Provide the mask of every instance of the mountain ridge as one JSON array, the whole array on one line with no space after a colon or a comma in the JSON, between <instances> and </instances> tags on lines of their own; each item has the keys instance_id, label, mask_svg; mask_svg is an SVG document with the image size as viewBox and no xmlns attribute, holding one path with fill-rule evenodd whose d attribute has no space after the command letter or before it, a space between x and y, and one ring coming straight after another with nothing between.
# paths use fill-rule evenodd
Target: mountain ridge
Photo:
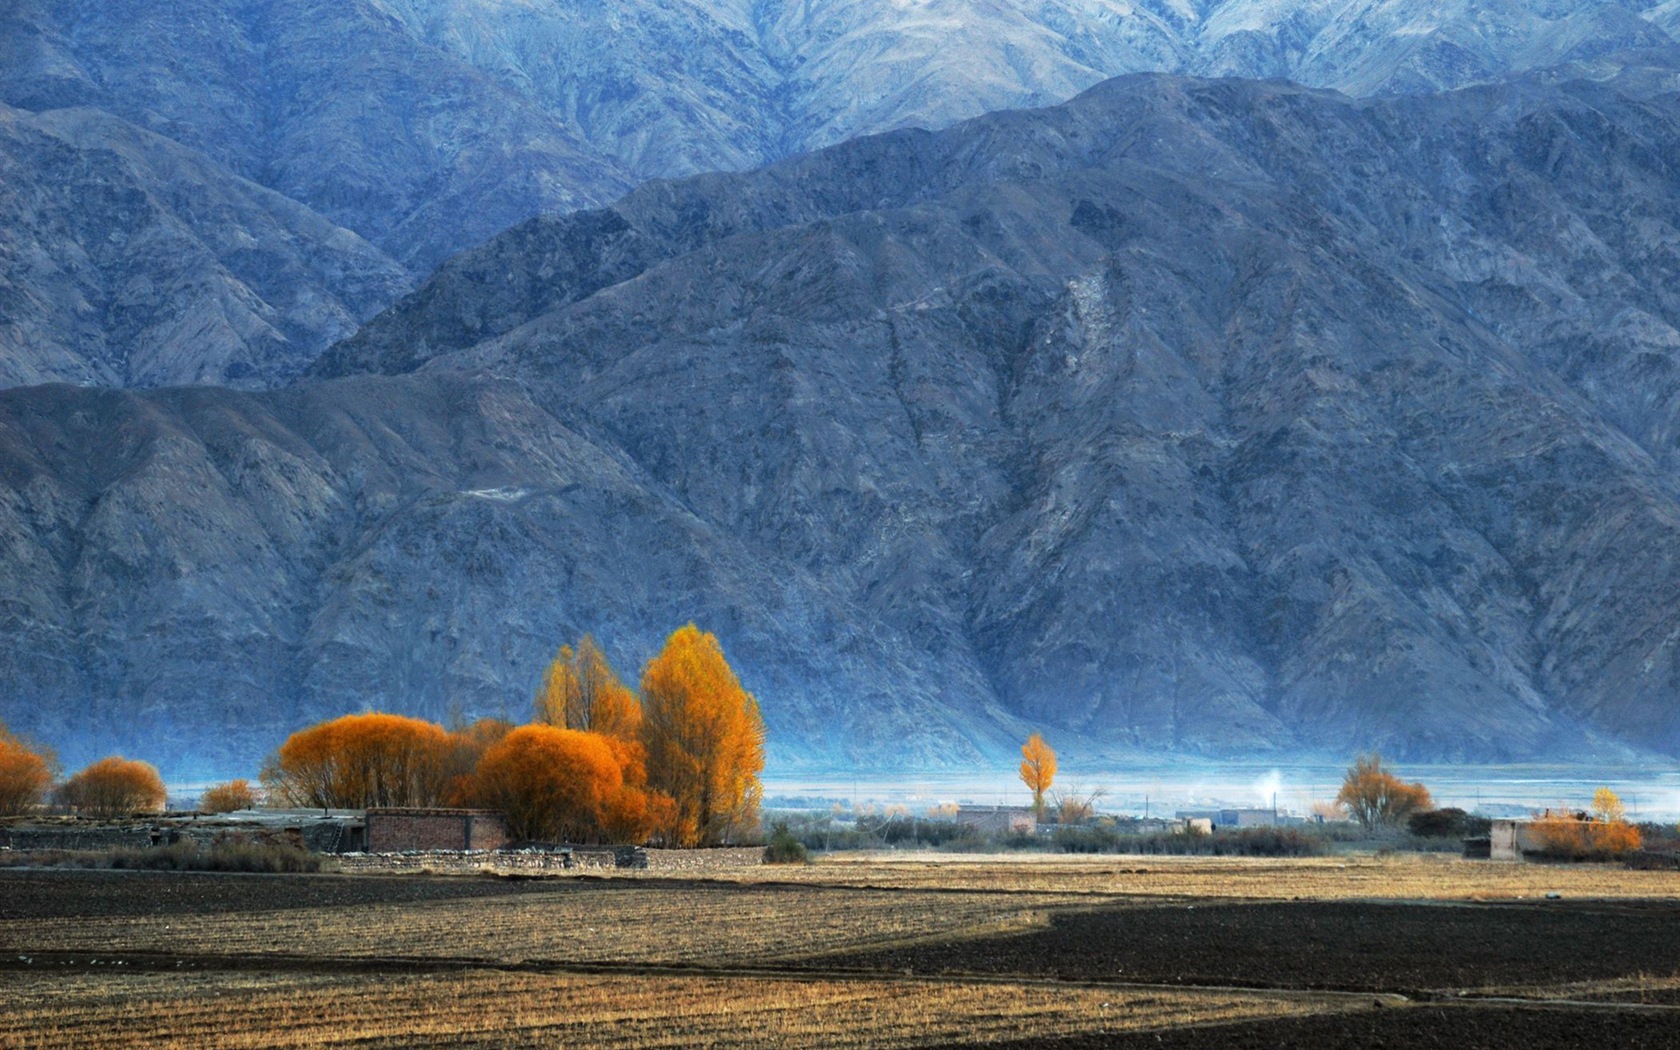
<instances>
[{"instance_id":1,"label":"mountain ridge","mask_svg":"<svg viewBox=\"0 0 1680 1050\"><path fill-rule=\"evenodd\" d=\"M1677 265L1680 102L1655 65L1618 80L1528 80L1431 96L1360 100L1291 85L1142 75L1109 81L1065 105L859 140L748 173L646 185L609 209L524 224L455 261L334 354L342 375L260 395L204 389L135 394L40 388L0 392L0 557L21 587L1 618L8 680L28 684L2 717L46 738L158 745L182 724L216 727L215 773L249 763L289 726L364 706L518 713L554 645L594 629L623 666L689 618L716 632L763 706L781 767L925 768L999 761L1028 726L1077 736L1088 755L1321 755L1373 748L1410 760L1513 760L1680 751L1675 657L1680 498L1674 478L1678 304L1660 277ZM169 728L146 740L124 735L137 712Z\"/></svg>"},{"instance_id":2,"label":"mountain ridge","mask_svg":"<svg viewBox=\"0 0 1680 1050\"><path fill-rule=\"evenodd\" d=\"M0 15L0 103L38 115L65 108L100 109L125 125L174 140L228 182L212 195L239 198L252 181L316 213L319 229L350 230L417 280L449 257L530 216L606 206L642 180L747 168L863 134L910 126L936 128L995 109L1059 102L1111 75L1143 71L1289 78L1364 95L1435 90L1672 42L1672 4L1647 9L1611 0L1569 5L1542 0L1460 0L1421 7L1392 0L1332 4L1317 0L1043 0L1030 4L952 0L859 3L732 0L577 5L445 0L252 0L135 5L19 0ZM150 308L189 333L154 353L170 365L127 373L100 364L100 352L62 345L55 327L35 320L17 326L19 344L38 361L8 382L61 379L152 386L189 382L277 385L346 332L343 316L320 317L288 334L285 350L255 355L237 333L206 338L199 297L171 287ZM252 212L233 208L200 238L225 242L262 233ZM116 320L90 336L117 356L152 354ZM75 302L48 280L25 293L64 310ZM357 301L356 276L319 294ZM304 257L332 254L331 244L300 247ZM110 143L140 134L110 126ZM357 322L377 308L347 311Z\"/></svg>"}]
</instances>

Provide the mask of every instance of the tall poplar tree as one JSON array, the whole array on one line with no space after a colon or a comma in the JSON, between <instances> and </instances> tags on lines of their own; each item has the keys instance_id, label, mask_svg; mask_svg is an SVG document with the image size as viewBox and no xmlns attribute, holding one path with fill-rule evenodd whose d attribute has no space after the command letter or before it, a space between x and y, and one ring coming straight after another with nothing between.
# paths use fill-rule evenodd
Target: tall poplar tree
<instances>
[{"instance_id":1,"label":"tall poplar tree","mask_svg":"<svg viewBox=\"0 0 1680 1050\"><path fill-rule=\"evenodd\" d=\"M742 687L725 658L717 638L690 623L672 634L661 652L647 665L642 678L643 712L642 740L646 748L649 787L667 795L676 803L671 836L680 845L712 845L737 841L757 828L762 792L759 776L763 768L765 731L756 699Z\"/></svg>"},{"instance_id":2,"label":"tall poplar tree","mask_svg":"<svg viewBox=\"0 0 1680 1050\"><path fill-rule=\"evenodd\" d=\"M1023 758L1019 770L1020 778L1032 793L1035 820L1042 823L1046 804L1046 794L1052 785L1057 768L1056 754L1039 733L1033 733L1022 747Z\"/></svg>"},{"instance_id":3,"label":"tall poplar tree","mask_svg":"<svg viewBox=\"0 0 1680 1050\"><path fill-rule=\"evenodd\" d=\"M639 734L642 717L641 706L634 693L619 680L603 652L591 635L586 634L575 649L564 644L547 669L535 701L537 722L562 728L598 733L624 740L635 740Z\"/></svg>"}]
</instances>

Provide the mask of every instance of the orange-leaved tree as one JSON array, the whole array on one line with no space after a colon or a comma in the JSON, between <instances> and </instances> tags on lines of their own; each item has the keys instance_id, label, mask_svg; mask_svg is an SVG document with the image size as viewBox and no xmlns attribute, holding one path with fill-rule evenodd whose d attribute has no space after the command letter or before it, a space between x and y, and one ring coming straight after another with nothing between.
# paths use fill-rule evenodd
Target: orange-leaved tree
<instances>
[{"instance_id":1,"label":"orange-leaved tree","mask_svg":"<svg viewBox=\"0 0 1680 1050\"><path fill-rule=\"evenodd\" d=\"M473 779L480 762L488 750L503 739L517 727L512 722L499 718L482 718L470 724L450 731L446 773L447 785L443 796L450 805L472 805Z\"/></svg>"},{"instance_id":2,"label":"orange-leaved tree","mask_svg":"<svg viewBox=\"0 0 1680 1050\"><path fill-rule=\"evenodd\" d=\"M1406 783L1384 769L1379 754L1360 755L1347 772L1336 800L1356 820L1367 829L1401 825L1414 812L1430 809L1432 802L1429 791L1420 783Z\"/></svg>"},{"instance_id":3,"label":"orange-leaved tree","mask_svg":"<svg viewBox=\"0 0 1680 1050\"><path fill-rule=\"evenodd\" d=\"M1035 731L1021 748L1023 758L1019 768L1019 777L1032 793L1035 820L1042 823L1046 804L1046 795L1052 784L1057 768L1056 753L1044 740L1040 734Z\"/></svg>"},{"instance_id":4,"label":"orange-leaved tree","mask_svg":"<svg viewBox=\"0 0 1680 1050\"><path fill-rule=\"evenodd\" d=\"M1626 820L1624 807L1618 795L1607 787L1601 787L1595 793L1591 810L1572 813L1562 808L1555 812L1550 810L1532 820L1532 829L1544 855L1561 859L1612 859L1643 848L1643 836L1641 830Z\"/></svg>"},{"instance_id":5,"label":"orange-leaved tree","mask_svg":"<svg viewBox=\"0 0 1680 1050\"><path fill-rule=\"evenodd\" d=\"M764 764L764 727L756 699L743 688L725 658L717 638L691 623L675 631L643 671L642 688L644 707L643 737L650 787L672 798L675 812L665 832L675 844L689 846L734 842L756 831L762 794L759 776Z\"/></svg>"},{"instance_id":6,"label":"orange-leaved tree","mask_svg":"<svg viewBox=\"0 0 1680 1050\"><path fill-rule=\"evenodd\" d=\"M249 780L241 778L207 788L201 796L198 807L200 811L208 813L224 813L253 808L258 805L259 800L257 791Z\"/></svg>"},{"instance_id":7,"label":"orange-leaved tree","mask_svg":"<svg viewBox=\"0 0 1680 1050\"><path fill-rule=\"evenodd\" d=\"M444 803L450 786L450 761L454 743L443 727L422 720L382 713L345 716L292 733L263 771L263 779L273 798L285 804L327 808L434 806Z\"/></svg>"},{"instance_id":8,"label":"orange-leaved tree","mask_svg":"<svg viewBox=\"0 0 1680 1050\"><path fill-rule=\"evenodd\" d=\"M54 778L55 759L50 751L35 748L9 731L4 724L0 722L0 816L14 815L31 811L44 800Z\"/></svg>"},{"instance_id":9,"label":"orange-leaved tree","mask_svg":"<svg viewBox=\"0 0 1680 1050\"><path fill-rule=\"evenodd\" d=\"M148 763L111 755L92 764L70 778L59 790L59 801L85 815L101 818L114 818L141 812L159 812L166 803L166 789L158 770Z\"/></svg>"},{"instance_id":10,"label":"orange-leaved tree","mask_svg":"<svg viewBox=\"0 0 1680 1050\"><path fill-rule=\"evenodd\" d=\"M485 751L472 780L471 798L475 803L501 810L515 839L555 842L646 841L654 820L669 818L668 806L646 793L638 745L599 734L537 724L516 728Z\"/></svg>"},{"instance_id":11,"label":"orange-leaved tree","mask_svg":"<svg viewBox=\"0 0 1680 1050\"><path fill-rule=\"evenodd\" d=\"M535 700L536 721L563 728L601 733L624 740L636 740L642 718L641 706L634 693L619 680L603 652L591 635L586 634L575 649L564 645L548 667Z\"/></svg>"}]
</instances>

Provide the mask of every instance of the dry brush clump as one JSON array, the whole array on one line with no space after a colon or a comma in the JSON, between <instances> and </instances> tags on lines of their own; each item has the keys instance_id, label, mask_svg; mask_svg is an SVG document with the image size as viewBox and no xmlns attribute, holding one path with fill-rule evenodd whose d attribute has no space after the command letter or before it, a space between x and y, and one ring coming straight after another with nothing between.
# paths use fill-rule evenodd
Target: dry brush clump
<instances>
[{"instance_id":1,"label":"dry brush clump","mask_svg":"<svg viewBox=\"0 0 1680 1050\"><path fill-rule=\"evenodd\" d=\"M166 846L141 849L117 849L105 854L101 866L115 869L194 872L283 873L306 873L320 871L322 864L320 856L287 844L250 841L225 841L204 845L192 842L179 842Z\"/></svg>"}]
</instances>

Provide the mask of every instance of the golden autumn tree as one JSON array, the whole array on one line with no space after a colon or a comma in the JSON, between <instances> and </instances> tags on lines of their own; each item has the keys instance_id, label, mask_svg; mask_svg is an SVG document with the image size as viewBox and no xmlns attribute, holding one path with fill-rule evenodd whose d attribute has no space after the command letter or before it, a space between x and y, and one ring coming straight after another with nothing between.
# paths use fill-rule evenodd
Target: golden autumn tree
<instances>
[{"instance_id":1,"label":"golden autumn tree","mask_svg":"<svg viewBox=\"0 0 1680 1050\"><path fill-rule=\"evenodd\" d=\"M1571 813L1567 809L1549 810L1532 821L1532 830L1544 854L1561 859L1604 860L1620 857L1643 847L1643 835L1639 828L1626 820L1625 809L1618 795L1607 787L1600 787L1595 793L1591 810Z\"/></svg>"},{"instance_id":2,"label":"golden autumn tree","mask_svg":"<svg viewBox=\"0 0 1680 1050\"><path fill-rule=\"evenodd\" d=\"M538 724L516 728L487 749L472 779L471 797L475 803L502 811L510 832L518 840L555 842L645 842L656 820L669 820L670 805L646 791L639 745L600 734Z\"/></svg>"},{"instance_id":3,"label":"golden autumn tree","mask_svg":"<svg viewBox=\"0 0 1680 1050\"><path fill-rule=\"evenodd\" d=\"M158 770L148 763L112 756L97 761L71 777L59 790L59 800L84 815L107 819L145 812L161 812L166 802L166 789Z\"/></svg>"},{"instance_id":4,"label":"golden autumn tree","mask_svg":"<svg viewBox=\"0 0 1680 1050\"><path fill-rule=\"evenodd\" d=\"M446 787L442 795L449 805L472 805L473 778L484 755L517 727L512 722L499 718L482 718L472 723L454 728L449 733L448 755L445 762Z\"/></svg>"},{"instance_id":5,"label":"golden autumn tree","mask_svg":"<svg viewBox=\"0 0 1680 1050\"><path fill-rule=\"evenodd\" d=\"M45 799L54 778L55 761L51 752L35 748L22 739L10 733L4 724L0 722L0 816L21 814L32 810Z\"/></svg>"},{"instance_id":6,"label":"golden autumn tree","mask_svg":"<svg viewBox=\"0 0 1680 1050\"><path fill-rule=\"evenodd\" d=\"M1406 783L1383 768L1380 754L1360 755L1347 772L1336 800L1356 820L1367 829L1403 824L1412 813L1432 808L1430 792L1420 783Z\"/></svg>"},{"instance_id":7,"label":"golden autumn tree","mask_svg":"<svg viewBox=\"0 0 1680 1050\"><path fill-rule=\"evenodd\" d=\"M673 842L682 846L711 845L735 841L757 828L762 791L759 779L764 763L764 727L756 699L743 688L725 658L717 638L690 623L671 634L661 652L649 662L642 677L644 742L650 788L669 796L675 807L667 832Z\"/></svg>"},{"instance_id":8,"label":"golden autumn tree","mask_svg":"<svg viewBox=\"0 0 1680 1050\"><path fill-rule=\"evenodd\" d=\"M1035 820L1042 824L1046 805L1046 794L1052 785L1057 769L1057 760L1055 752L1044 740L1041 734L1034 732L1022 747L1022 761L1019 768L1020 779L1032 793Z\"/></svg>"},{"instance_id":9,"label":"golden autumn tree","mask_svg":"<svg viewBox=\"0 0 1680 1050\"><path fill-rule=\"evenodd\" d=\"M198 807L200 811L215 814L255 808L259 801L256 789L247 779L236 779L206 789L200 799Z\"/></svg>"},{"instance_id":10,"label":"golden autumn tree","mask_svg":"<svg viewBox=\"0 0 1680 1050\"><path fill-rule=\"evenodd\" d=\"M285 804L326 808L436 806L444 803L450 786L450 761L455 743L443 727L418 719L382 713L347 715L292 733L266 767L262 776L273 798Z\"/></svg>"},{"instance_id":11,"label":"golden autumn tree","mask_svg":"<svg viewBox=\"0 0 1680 1050\"><path fill-rule=\"evenodd\" d=\"M538 722L562 728L600 733L624 740L637 740L642 718L641 706L634 693L619 680L603 652L591 635L586 634L575 649L564 644L547 669L535 700L536 718Z\"/></svg>"}]
</instances>

